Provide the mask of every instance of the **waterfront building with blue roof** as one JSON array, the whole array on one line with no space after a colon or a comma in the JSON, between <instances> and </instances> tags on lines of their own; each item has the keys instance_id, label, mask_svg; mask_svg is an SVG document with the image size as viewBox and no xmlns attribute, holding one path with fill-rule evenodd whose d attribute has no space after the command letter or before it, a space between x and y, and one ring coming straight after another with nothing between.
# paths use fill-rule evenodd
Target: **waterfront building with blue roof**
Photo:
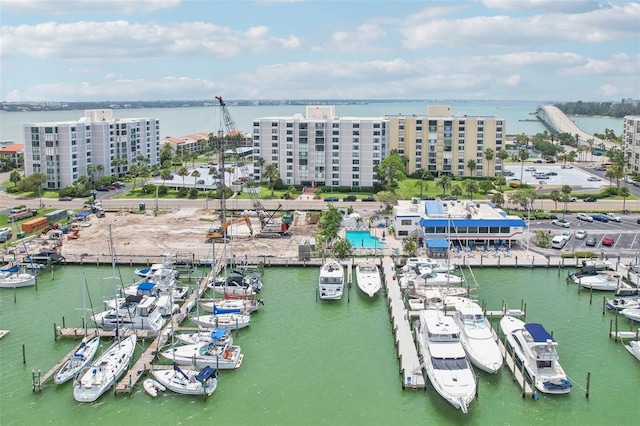
<instances>
[{"instance_id":1,"label":"waterfront building with blue roof","mask_svg":"<svg viewBox=\"0 0 640 426\"><path fill-rule=\"evenodd\" d=\"M476 246L493 247L507 247L512 248L514 244L521 245L527 225L523 219L517 216L509 215L499 207L487 201L476 202L469 200L459 200L445 201L441 200L425 201L415 198L411 200L401 201L394 207L394 231L396 238L402 239L413 237L417 238L421 246L427 249L428 241L447 240L451 246L470 247Z\"/></svg>"}]
</instances>

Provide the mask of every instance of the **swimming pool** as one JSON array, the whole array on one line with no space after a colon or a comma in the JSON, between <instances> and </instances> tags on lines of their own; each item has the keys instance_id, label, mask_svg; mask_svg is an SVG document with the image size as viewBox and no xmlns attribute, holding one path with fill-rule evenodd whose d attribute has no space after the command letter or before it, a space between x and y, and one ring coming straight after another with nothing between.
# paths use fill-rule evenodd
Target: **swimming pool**
<instances>
[{"instance_id":1,"label":"swimming pool","mask_svg":"<svg viewBox=\"0 0 640 426\"><path fill-rule=\"evenodd\" d=\"M354 249L363 248L384 248L385 244L381 242L379 238L371 235L369 231L353 231L347 230L345 233L345 238L350 241Z\"/></svg>"}]
</instances>

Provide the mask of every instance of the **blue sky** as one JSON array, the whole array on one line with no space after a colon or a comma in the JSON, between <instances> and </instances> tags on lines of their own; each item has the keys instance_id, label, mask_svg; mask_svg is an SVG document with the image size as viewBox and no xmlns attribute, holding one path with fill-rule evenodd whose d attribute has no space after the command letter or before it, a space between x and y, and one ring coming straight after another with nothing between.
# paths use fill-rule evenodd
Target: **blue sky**
<instances>
[{"instance_id":1,"label":"blue sky","mask_svg":"<svg viewBox=\"0 0 640 426\"><path fill-rule=\"evenodd\" d=\"M72 101L199 100L221 95L227 99L401 99L606 101L627 98L640 99L640 3L572 0L386 1L312 1L280 0L265 1L107 0L1 0L0 101Z\"/></svg>"}]
</instances>

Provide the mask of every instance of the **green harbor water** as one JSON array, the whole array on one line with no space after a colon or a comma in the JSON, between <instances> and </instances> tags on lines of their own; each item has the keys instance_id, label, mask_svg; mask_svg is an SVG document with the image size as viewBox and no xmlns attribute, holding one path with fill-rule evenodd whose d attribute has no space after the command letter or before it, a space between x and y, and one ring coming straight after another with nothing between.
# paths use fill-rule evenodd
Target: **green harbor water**
<instances>
[{"instance_id":1,"label":"green harbor water","mask_svg":"<svg viewBox=\"0 0 640 426\"><path fill-rule=\"evenodd\" d=\"M559 343L561 363L575 386L569 395L522 399L520 388L505 367L497 376L479 372L479 394L466 416L449 405L427 384L426 390L402 390L387 308L383 293L370 301L354 285L341 301L336 303L316 302L315 293L319 267L265 269L262 297L265 303L253 316L251 327L239 331L235 340L246 354L241 369L221 372L217 391L208 399L164 393L154 400L143 391L140 381L131 395L106 393L94 404L75 403L70 382L59 387L49 381L40 392L31 392L32 370L46 372L78 343L68 339L54 340L54 323L61 325L63 316L67 326L81 327L84 275L88 283L93 306L102 309L102 299L114 294L111 267L67 266L56 270L54 280L49 273L40 276L38 287L0 291L0 329L11 330L0 342L0 425L47 424L129 424L326 425L457 424L482 425L567 425L630 424L636 419L640 398L640 364L622 346L607 337L612 313L602 314L602 293L590 294L564 282L568 270L519 268L479 269L473 271L480 287L478 298L490 310L499 310L503 302L516 309L526 302L527 321L543 323ZM120 267L123 283L133 282L132 268ZM590 397L585 399L586 377L591 372ZM620 318L619 327L626 330L632 328L628 320ZM23 364L23 344L27 361Z\"/></svg>"}]
</instances>

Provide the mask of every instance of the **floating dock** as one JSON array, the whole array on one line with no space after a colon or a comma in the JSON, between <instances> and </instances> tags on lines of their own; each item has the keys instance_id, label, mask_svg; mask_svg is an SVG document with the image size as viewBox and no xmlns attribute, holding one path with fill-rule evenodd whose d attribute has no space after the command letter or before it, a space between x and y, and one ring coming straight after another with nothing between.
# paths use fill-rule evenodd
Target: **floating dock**
<instances>
[{"instance_id":1,"label":"floating dock","mask_svg":"<svg viewBox=\"0 0 640 426\"><path fill-rule=\"evenodd\" d=\"M512 354L507 349L506 344L502 340L498 340L498 344L500 349L503 354L504 359L506 365L513 374L513 380L518 383L523 390L522 393L522 397L529 396L536 398L537 394L533 389L530 384L526 379L521 369L519 369L516 363ZM505 339L506 342L506 336Z\"/></svg>"},{"instance_id":2,"label":"floating dock","mask_svg":"<svg viewBox=\"0 0 640 426\"><path fill-rule=\"evenodd\" d=\"M410 323L411 320L407 310L405 308L401 290L396 274L395 267L390 257L384 257L382 263L382 278L387 291L387 301L391 318L394 341L397 349L397 356L400 364L399 369L402 376L402 387L414 389L425 388L425 379L422 371L422 363L418 355L417 349L414 341Z\"/></svg>"}]
</instances>

